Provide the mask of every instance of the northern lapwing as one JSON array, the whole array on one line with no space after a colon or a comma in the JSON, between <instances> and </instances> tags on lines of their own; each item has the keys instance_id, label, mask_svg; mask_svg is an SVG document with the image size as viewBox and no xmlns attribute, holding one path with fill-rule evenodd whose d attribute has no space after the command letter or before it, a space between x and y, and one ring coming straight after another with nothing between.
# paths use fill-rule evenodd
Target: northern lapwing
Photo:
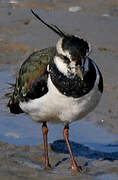
<instances>
[{"instance_id":1,"label":"northern lapwing","mask_svg":"<svg viewBox=\"0 0 118 180\"><path fill-rule=\"evenodd\" d=\"M82 119L84 117L96 107L100 100L103 90L103 79L100 71L98 67L94 61L88 57L90 50L90 46L86 41L79 37L74 35L63 32L60 28L55 25L51 25L46 22L42 19L32 10L31 11L34 16L39 19L41 23L48 27L60 37L55 46L40 50L31 54L27 60L22 64L18 74L13 92L8 103L8 107L10 108L10 112L17 114L21 113L25 113L31 117L34 121L42 123L42 130L44 142L45 160L45 168L50 169L51 167L48 156L48 142L47 138L48 132L47 122L56 123L63 123L64 125L63 135L67 145L71 160L71 167L73 171L81 171L81 168L77 164L74 158L69 141L69 123Z\"/></svg>"}]
</instances>

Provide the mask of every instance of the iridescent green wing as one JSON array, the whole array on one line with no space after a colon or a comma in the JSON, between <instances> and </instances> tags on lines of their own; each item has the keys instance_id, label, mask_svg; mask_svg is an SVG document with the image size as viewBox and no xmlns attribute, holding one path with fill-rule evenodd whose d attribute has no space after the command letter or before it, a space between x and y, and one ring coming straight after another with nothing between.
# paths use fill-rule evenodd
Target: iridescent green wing
<instances>
[{"instance_id":1,"label":"iridescent green wing","mask_svg":"<svg viewBox=\"0 0 118 180\"><path fill-rule=\"evenodd\" d=\"M47 49L46 49L35 52L23 63L19 72L19 75L16 81L16 85L14 93L15 96L22 101L30 99L34 99L40 97L44 94L46 93L47 89L47 65L51 63L55 54L55 48L49 48Z\"/></svg>"}]
</instances>

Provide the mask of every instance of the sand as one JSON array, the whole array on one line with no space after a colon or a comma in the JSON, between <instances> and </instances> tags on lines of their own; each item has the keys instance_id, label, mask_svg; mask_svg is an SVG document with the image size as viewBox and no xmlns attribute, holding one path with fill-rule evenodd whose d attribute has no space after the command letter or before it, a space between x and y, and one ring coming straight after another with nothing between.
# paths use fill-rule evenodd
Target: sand
<instances>
[{"instance_id":1,"label":"sand","mask_svg":"<svg viewBox=\"0 0 118 180\"><path fill-rule=\"evenodd\" d=\"M13 3L13 1L6 1L0 0L0 74L1 78L0 95L0 122L1 126L0 137L0 180L15 180L19 179L46 180L50 178L56 180L76 179L85 180L92 180L96 179L105 180L118 180L118 94L118 37L118 2L114 0L107 1L103 0L97 1L98 0L74 1L76 0L60 1L58 0L42 2L44 1L17 1ZM63 150L64 145L63 138L60 134L63 126L59 126L55 131L56 126L50 125L51 133L49 138L50 146L50 159L52 163L53 169L49 171L44 170L44 157L42 145L42 138L40 130L41 128L34 124L27 118L23 115L19 116L11 116L6 106L8 99L4 98L4 94L9 92L8 86L7 82L15 82L15 76L22 62L33 52L39 49L55 45L58 38L55 34L48 29L32 16L29 8L34 8L38 14L51 24L55 24L62 28L64 31L75 34L85 39L91 43L92 49L90 56L97 63L100 68L104 78L104 93L101 101L95 111L88 115L82 122L87 121L85 124L79 123L72 125L71 138L74 152L76 156L78 163L86 169L85 174L74 174L69 170L70 164L68 152ZM86 138L86 130L83 128L90 125L90 129ZM79 133L76 128L80 126ZM85 139L89 142L88 144L85 144ZM24 121L27 126L23 127ZM60 142L62 146L59 150Z\"/></svg>"}]
</instances>

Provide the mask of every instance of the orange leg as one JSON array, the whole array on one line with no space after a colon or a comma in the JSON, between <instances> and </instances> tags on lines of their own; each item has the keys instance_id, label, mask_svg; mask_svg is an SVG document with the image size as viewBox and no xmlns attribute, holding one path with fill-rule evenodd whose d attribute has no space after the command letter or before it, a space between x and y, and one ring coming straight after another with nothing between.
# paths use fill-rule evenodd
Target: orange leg
<instances>
[{"instance_id":1,"label":"orange leg","mask_svg":"<svg viewBox=\"0 0 118 180\"><path fill-rule=\"evenodd\" d=\"M78 171L81 172L82 171L81 167L78 167L73 155L71 147L69 141L69 125L66 125L64 128L63 132L64 138L66 142L68 148L68 152L69 150L71 160L72 166L71 165L72 170L78 172Z\"/></svg>"},{"instance_id":2,"label":"orange leg","mask_svg":"<svg viewBox=\"0 0 118 180\"><path fill-rule=\"evenodd\" d=\"M46 122L44 122L42 126L43 139L44 143L45 159L45 168L47 169L51 169L51 165L49 164L48 151L48 142L47 142L48 128Z\"/></svg>"}]
</instances>

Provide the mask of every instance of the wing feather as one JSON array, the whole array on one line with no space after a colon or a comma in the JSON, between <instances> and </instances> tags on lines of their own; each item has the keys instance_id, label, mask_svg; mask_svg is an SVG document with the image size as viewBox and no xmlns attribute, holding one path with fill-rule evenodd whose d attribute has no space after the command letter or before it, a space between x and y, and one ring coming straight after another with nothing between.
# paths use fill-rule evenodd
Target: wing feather
<instances>
[{"instance_id":1,"label":"wing feather","mask_svg":"<svg viewBox=\"0 0 118 180\"><path fill-rule=\"evenodd\" d=\"M47 82L48 74L47 67L51 62L52 61L56 51L54 47L45 49L35 52L31 55L29 57L22 65L19 72L17 79L16 77L16 82L13 94L12 95L8 104L9 107L12 112L13 113L16 113L16 109L15 112L12 111L13 110L13 106L18 105L20 101L28 101L29 99L33 99L38 98L42 96L48 92ZM12 106L12 109L11 108Z\"/></svg>"}]
</instances>

